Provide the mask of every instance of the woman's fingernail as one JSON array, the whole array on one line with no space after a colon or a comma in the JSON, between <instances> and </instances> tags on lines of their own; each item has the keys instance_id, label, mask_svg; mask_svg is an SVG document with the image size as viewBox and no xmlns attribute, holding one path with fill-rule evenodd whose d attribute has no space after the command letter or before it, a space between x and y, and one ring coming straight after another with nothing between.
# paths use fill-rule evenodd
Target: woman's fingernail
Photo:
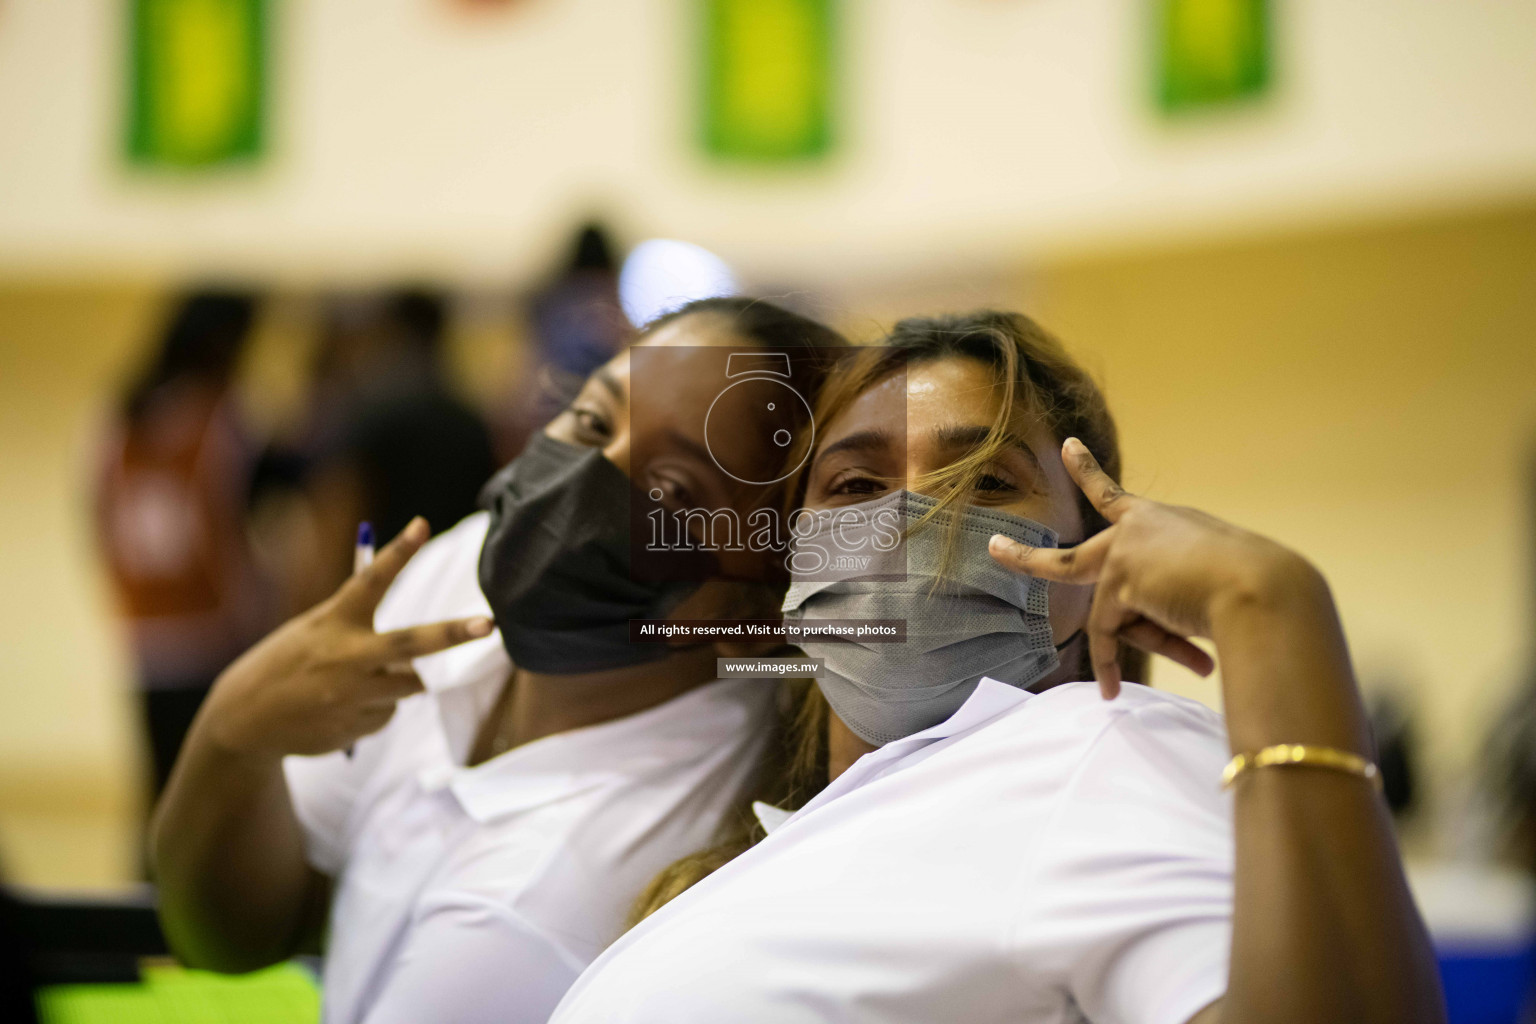
<instances>
[{"instance_id":1,"label":"woman's fingernail","mask_svg":"<svg viewBox=\"0 0 1536 1024\"><path fill-rule=\"evenodd\" d=\"M1024 546L1002 534L994 534L989 541L989 549L996 553L1019 553Z\"/></svg>"},{"instance_id":2,"label":"woman's fingernail","mask_svg":"<svg viewBox=\"0 0 1536 1024\"><path fill-rule=\"evenodd\" d=\"M428 527L425 519L420 516L416 516L408 524L406 530L407 537L411 540L420 540L425 538L428 532Z\"/></svg>"},{"instance_id":3,"label":"woman's fingernail","mask_svg":"<svg viewBox=\"0 0 1536 1024\"><path fill-rule=\"evenodd\" d=\"M472 637L483 637L489 635L494 628L494 623L490 618L480 617L469 620L465 625L465 631Z\"/></svg>"},{"instance_id":4,"label":"woman's fingernail","mask_svg":"<svg viewBox=\"0 0 1536 1024\"><path fill-rule=\"evenodd\" d=\"M1075 436L1067 438L1064 442L1064 447L1073 451L1082 450L1086 450L1086 446L1077 438Z\"/></svg>"}]
</instances>

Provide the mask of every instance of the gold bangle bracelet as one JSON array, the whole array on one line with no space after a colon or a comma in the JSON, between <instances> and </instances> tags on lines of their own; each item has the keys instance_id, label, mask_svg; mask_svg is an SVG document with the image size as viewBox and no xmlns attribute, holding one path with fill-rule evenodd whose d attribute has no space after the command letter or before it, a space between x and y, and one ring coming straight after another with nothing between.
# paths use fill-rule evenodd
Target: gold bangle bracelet
<instances>
[{"instance_id":1,"label":"gold bangle bracelet","mask_svg":"<svg viewBox=\"0 0 1536 1024\"><path fill-rule=\"evenodd\" d=\"M1263 748L1255 752L1238 754L1228 763L1221 776L1222 789L1230 788L1248 769L1281 766L1304 766L1328 769L1358 776L1369 780L1379 792L1382 788L1382 780L1378 766L1360 755L1330 747L1296 744L1281 744Z\"/></svg>"}]
</instances>

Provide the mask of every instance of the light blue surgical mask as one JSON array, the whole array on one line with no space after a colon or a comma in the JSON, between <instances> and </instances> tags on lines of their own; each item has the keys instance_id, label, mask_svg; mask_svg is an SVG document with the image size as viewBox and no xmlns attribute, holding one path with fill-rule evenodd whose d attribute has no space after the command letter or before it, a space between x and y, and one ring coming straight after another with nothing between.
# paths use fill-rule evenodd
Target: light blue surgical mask
<instances>
[{"instance_id":1,"label":"light blue surgical mask","mask_svg":"<svg viewBox=\"0 0 1536 1024\"><path fill-rule=\"evenodd\" d=\"M940 723L957 711L984 676L1027 689L1055 670L1059 663L1048 614L1048 583L1008 571L988 554L989 538L999 533L1034 547L1057 547L1057 534L1046 526L1011 514L970 506L947 509L910 529L938 506L937 499L903 490L871 502L816 513L814 527L797 531L790 564L793 580L783 604L785 621L895 619L906 620L905 642L881 643L836 639L796 641L807 655L824 661L824 674L817 682L833 710L865 742L882 745ZM951 529L958 517L959 527L947 571L941 574Z\"/></svg>"}]
</instances>

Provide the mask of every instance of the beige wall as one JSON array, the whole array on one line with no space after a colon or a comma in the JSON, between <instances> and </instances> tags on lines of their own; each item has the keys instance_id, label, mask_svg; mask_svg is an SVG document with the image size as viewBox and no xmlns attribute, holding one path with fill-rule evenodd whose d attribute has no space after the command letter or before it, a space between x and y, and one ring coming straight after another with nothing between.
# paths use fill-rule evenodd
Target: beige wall
<instances>
[{"instance_id":1,"label":"beige wall","mask_svg":"<svg viewBox=\"0 0 1536 1024\"><path fill-rule=\"evenodd\" d=\"M1442 204L1480 202L1536 181L1536 5L1506 0L1291 0L1277 5L1276 90L1263 104L1170 125L1157 116L1151 101L1147 0L850 0L841 4L842 82L838 152L826 165L781 170L722 167L702 158L694 142L696 0L530 0L476 13L448 0L330 0L274 6L271 158L257 170L190 178L128 173L120 158L127 6L114 0L7 0L0 4L0 267L6 275L249 272L295 279L426 273L499 282L540 272L577 217L602 209L629 239L661 232L716 248L758 282L864 281L1148 237Z\"/></svg>"},{"instance_id":2,"label":"beige wall","mask_svg":"<svg viewBox=\"0 0 1536 1024\"><path fill-rule=\"evenodd\" d=\"M0 290L0 592L0 836L0 851L9 874L32 880L112 881L134 868L127 842L137 793L140 750L137 734L129 729L128 677L106 590L96 568L88 510L91 452L99 416L155 310L152 290L139 286Z\"/></svg>"},{"instance_id":3,"label":"beige wall","mask_svg":"<svg viewBox=\"0 0 1536 1024\"><path fill-rule=\"evenodd\" d=\"M1283 238L1046 267L1030 279L1026 304L1100 371L1122 428L1130 486L1160 499L1199 506L1281 539L1317 561L1333 583L1362 676L1370 687L1383 675L1398 675L1419 701L1435 774L1441 783L1476 755L1479 732L1516 675L1536 657L1536 562L1531 468L1536 468L1536 205L1471 218ZM1166 669L1159 677L1208 696L1215 692Z\"/></svg>"}]
</instances>

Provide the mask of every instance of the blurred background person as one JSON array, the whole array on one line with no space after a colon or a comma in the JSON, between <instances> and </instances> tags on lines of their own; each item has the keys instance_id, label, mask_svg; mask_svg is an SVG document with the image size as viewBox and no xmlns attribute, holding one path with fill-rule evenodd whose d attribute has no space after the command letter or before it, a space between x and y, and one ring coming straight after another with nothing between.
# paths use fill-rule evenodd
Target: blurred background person
<instances>
[{"instance_id":1,"label":"blurred background person","mask_svg":"<svg viewBox=\"0 0 1536 1024\"><path fill-rule=\"evenodd\" d=\"M619 266L609 234L602 225L591 221L577 230L568 259L552 279L531 295L525 308L531 349L498 403L497 446L502 462L520 453L530 437L566 403L590 373L617 353L636 335L620 304L618 281Z\"/></svg>"},{"instance_id":2,"label":"blurred background person","mask_svg":"<svg viewBox=\"0 0 1536 1024\"><path fill-rule=\"evenodd\" d=\"M0 1019L17 1024L33 1024L37 1020L34 993L36 982L31 969L30 947L23 906L0 884Z\"/></svg>"},{"instance_id":3,"label":"blurred background person","mask_svg":"<svg viewBox=\"0 0 1536 1024\"><path fill-rule=\"evenodd\" d=\"M255 455L234 396L233 379L255 315L256 299L247 293L204 290L181 301L145 365L124 392L103 446L96 488L97 529L100 545L132 646L156 795L163 787L192 720L218 673L272 623L269 591L255 570L244 527Z\"/></svg>"},{"instance_id":4,"label":"blurred background person","mask_svg":"<svg viewBox=\"0 0 1536 1024\"><path fill-rule=\"evenodd\" d=\"M279 572L286 582L286 610L293 615L328 595L350 572L358 522L369 521L379 539L395 536L416 513L439 529L446 529L475 510L478 491L498 466L485 419L458 394L447 374L445 347L448 324L448 299L438 292L416 286L385 293L337 296L326 302L320 338L313 356L305 408L296 439L273 444L263 459L271 491L296 491L303 497L300 513L290 518L286 529L306 532L311 542L283 545L289 555Z\"/></svg>"},{"instance_id":5,"label":"blurred background person","mask_svg":"<svg viewBox=\"0 0 1536 1024\"><path fill-rule=\"evenodd\" d=\"M1521 676L1488 730L1482 780L1490 803L1491 830L1503 853L1536 876L1536 621L1529 627L1529 648ZM1536 620L1536 442L1526 460L1526 511L1530 551L1528 555L1530 605L1526 614Z\"/></svg>"}]
</instances>

